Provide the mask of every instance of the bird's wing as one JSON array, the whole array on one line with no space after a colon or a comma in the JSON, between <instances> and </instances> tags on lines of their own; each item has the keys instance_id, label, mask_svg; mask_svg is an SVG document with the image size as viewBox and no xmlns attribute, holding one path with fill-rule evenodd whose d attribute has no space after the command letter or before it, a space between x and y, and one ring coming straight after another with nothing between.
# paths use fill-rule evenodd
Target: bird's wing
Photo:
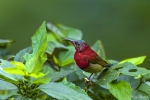
<instances>
[{"instance_id":1,"label":"bird's wing","mask_svg":"<svg viewBox=\"0 0 150 100\"><path fill-rule=\"evenodd\" d=\"M97 64L101 65L105 67L110 67L110 63L109 65L105 60L104 61L101 57L97 56L93 59L89 59L88 61L93 64Z\"/></svg>"}]
</instances>

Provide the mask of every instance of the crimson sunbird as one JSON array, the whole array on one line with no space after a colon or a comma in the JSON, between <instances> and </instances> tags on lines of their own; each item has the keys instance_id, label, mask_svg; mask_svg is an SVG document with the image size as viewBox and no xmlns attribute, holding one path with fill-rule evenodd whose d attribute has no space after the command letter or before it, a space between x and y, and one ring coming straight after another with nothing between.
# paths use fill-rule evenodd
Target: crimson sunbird
<instances>
[{"instance_id":1,"label":"crimson sunbird","mask_svg":"<svg viewBox=\"0 0 150 100\"><path fill-rule=\"evenodd\" d=\"M107 68L111 67L112 65L113 64L109 64L99 56L98 55L94 50L92 50L90 46L83 40L77 40L67 39L63 39L66 40L72 43L76 50L74 54L74 59L78 67L83 70L87 72L89 72L93 74L93 73L97 73L102 71L104 67Z\"/></svg>"}]
</instances>

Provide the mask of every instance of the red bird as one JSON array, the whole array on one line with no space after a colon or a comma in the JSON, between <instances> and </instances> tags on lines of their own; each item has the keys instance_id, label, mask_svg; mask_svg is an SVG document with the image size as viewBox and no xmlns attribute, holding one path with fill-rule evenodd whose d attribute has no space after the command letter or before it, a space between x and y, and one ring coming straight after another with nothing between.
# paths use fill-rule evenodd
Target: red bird
<instances>
[{"instance_id":1,"label":"red bird","mask_svg":"<svg viewBox=\"0 0 150 100\"><path fill-rule=\"evenodd\" d=\"M108 67L107 68L113 65L111 64L109 64L99 56L98 55L95 51L93 51L89 45L83 40L78 40L64 39L65 40L70 41L74 46L76 50L74 55L74 59L79 68L87 72L94 73L96 73L102 71L104 67Z\"/></svg>"}]
</instances>

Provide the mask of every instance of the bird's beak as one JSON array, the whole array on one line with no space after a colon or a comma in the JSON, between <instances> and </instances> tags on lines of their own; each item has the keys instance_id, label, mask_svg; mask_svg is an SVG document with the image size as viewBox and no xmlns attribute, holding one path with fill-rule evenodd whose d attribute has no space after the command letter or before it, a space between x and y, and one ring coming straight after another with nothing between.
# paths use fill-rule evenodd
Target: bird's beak
<instances>
[{"instance_id":1,"label":"bird's beak","mask_svg":"<svg viewBox=\"0 0 150 100\"><path fill-rule=\"evenodd\" d=\"M70 39L66 38L64 38L62 39L70 42L74 45L75 40Z\"/></svg>"}]
</instances>

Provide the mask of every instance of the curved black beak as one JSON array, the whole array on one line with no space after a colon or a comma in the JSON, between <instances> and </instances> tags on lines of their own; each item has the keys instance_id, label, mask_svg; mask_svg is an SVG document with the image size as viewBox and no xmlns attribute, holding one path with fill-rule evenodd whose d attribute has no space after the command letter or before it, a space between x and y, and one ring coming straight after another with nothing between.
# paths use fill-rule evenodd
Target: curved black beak
<instances>
[{"instance_id":1,"label":"curved black beak","mask_svg":"<svg viewBox=\"0 0 150 100\"><path fill-rule=\"evenodd\" d=\"M63 38L63 40L68 41L72 43L74 43L76 41L71 39L65 38Z\"/></svg>"}]
</instances>

